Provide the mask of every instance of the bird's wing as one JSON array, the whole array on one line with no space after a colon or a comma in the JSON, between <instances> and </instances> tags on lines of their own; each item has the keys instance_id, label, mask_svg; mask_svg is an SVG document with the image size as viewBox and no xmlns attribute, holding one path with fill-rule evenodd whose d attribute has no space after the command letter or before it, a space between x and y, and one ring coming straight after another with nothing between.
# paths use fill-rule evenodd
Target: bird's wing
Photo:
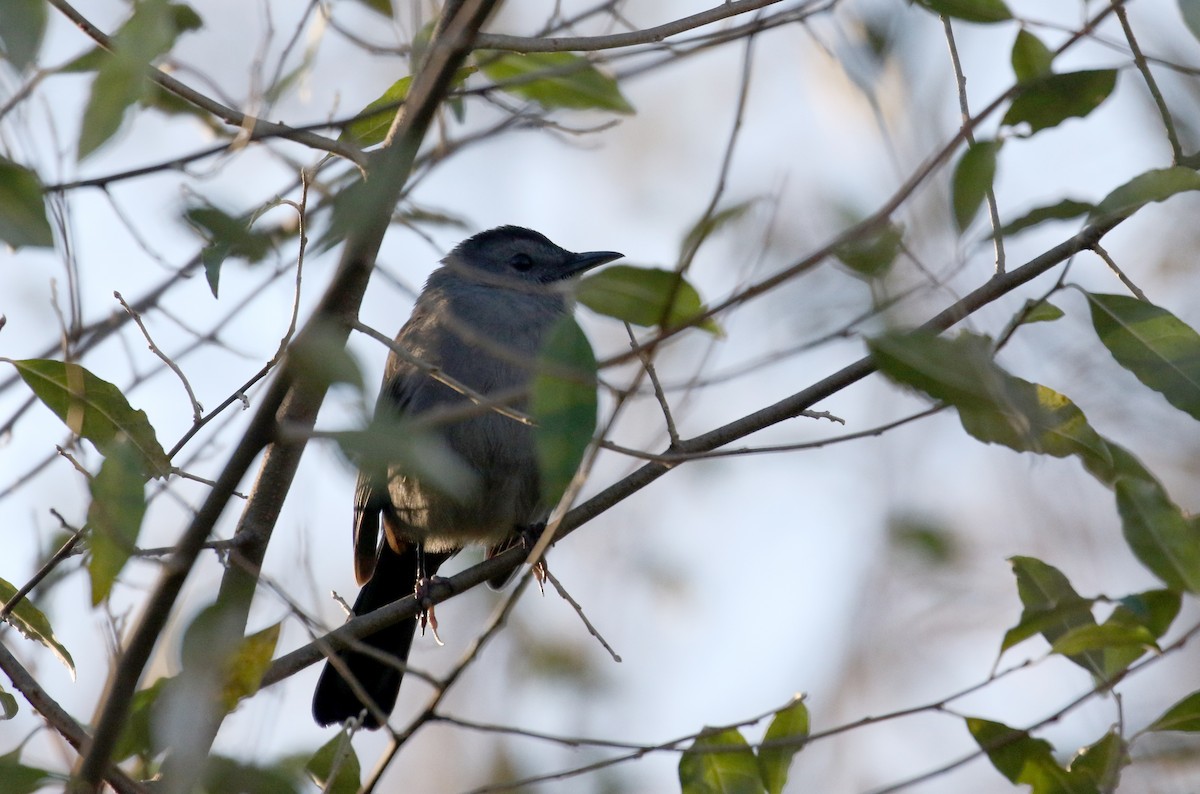
<instances>
[{"instance_id":1,"label":"bird's wing","mask_svg":"<svg viewBox=\"0 0 1200 794\"><path fill-rule=\"evenodd\" d=\"M360 471L357 480L355 491L353 531L354 551L354 568L356 579L359 585L364 585L372 576L378 559L380 515L386 503L386 491L381 494L367 474Z\"/></svg>"},{"instance_id":2,"label":"bird's wing","mask_svg":"<svg viewBox=\"0 0 1200 794\"><path fill-rule=\"evenodd\" d=\"M381 514L389 512L390 502L386 473L376 473L360 470L355 489L353 531L355 576L361 586L372 578L379 553L379 535ZM375 408L376 417L385 413L399 415L410 412L414 393L418 390L423 377L415 367L400 360L393 354L389 358L382 387ZM396 548L396 552L401 553L403 549Z\"/></svg>"}]
</instances>

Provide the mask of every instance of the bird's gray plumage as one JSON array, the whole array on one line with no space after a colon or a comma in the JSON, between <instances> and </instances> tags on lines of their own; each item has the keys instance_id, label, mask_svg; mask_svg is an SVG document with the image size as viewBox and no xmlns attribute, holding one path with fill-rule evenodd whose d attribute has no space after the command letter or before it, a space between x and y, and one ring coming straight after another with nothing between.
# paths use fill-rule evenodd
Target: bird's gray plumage
<instances>
[{"instance_id":1,"label":"bird's gray plumage","mask_svg":"<svg viewBox=\"0 0 1200 794\"><path fill-rule=\"evenodd\" d=\"M432 376L431 370L470 391L524 412L523 394L533 376L535 359L547 333L571 306L562 284L586 269L622 256L614 252L571 253L527 228L505 226L477 234L455 247L429 278L396 342L408 355L390 354L375 412L409 419L451 413L455 419L433 423L438 440L470 474L463 487L446 490L412 476L409 471L390 466L386 474L360 472L355 495L354 530L355 574L363 588L354 610L359 615L411 593L417 575L432 575L444 559L467 544L500 545L517 530L542 522L552 505L545 504L540 490L532 427L494 409L477 408L470 397ZM314 697L313 714L320 724L340 722L359 713L365 705L339 673L327 663ZM393 707L401 676L400 670L362 653L342 653L352 674L385 714ZM363 640L402 659L406 659L416 621L407 621ZM378 721L368 713L367 727L377 727Z\"/></svg>"}]
</instances>

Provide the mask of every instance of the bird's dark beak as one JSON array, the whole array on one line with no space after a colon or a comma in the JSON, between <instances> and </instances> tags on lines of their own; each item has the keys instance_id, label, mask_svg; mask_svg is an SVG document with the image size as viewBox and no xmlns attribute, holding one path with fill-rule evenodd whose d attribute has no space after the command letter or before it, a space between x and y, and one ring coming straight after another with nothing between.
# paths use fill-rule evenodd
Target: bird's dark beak
<instances>
[{"instance_id":1,"label":"bird's dark beak","mask_svg":"<svg viewBox=\"0 0 1200 794\"><path fill-rule=\"evenodd\" d=\"M562 279L570 278L602 264L623 258L624 254L610 251L592 251L572 254L563 266L562 273Z\"/></svg>"}]
</instances>

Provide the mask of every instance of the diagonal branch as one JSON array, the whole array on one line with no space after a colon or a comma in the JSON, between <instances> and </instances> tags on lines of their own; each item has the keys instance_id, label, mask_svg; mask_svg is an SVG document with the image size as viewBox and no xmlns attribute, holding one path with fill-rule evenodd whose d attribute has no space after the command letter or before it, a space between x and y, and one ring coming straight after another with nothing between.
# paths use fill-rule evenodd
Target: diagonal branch
<instances>
[{"instance_id":1,"label":"diagonal branch","mask_svg":"<svg viewBox=\"0 0 1200 794\"><path fill-rule=\"evenodd\" d=\"M812 406L873 373L876 368L870 357L864 357L805 389L746 416L698 436L677 442L670 452L678 456L708 452L795 417ZM1089 250L1121 221L1113 218L1089 227L1018 268L991 279L926 322L923 329L945 331L969 315L1055 267L1081 251ZM358 639L417 614L421 606L410 596L354 619L316 641L276 659L262 679L262 686L273 684L322 659L322 646L336 650L346 647L352 639ZM677 459L648 463L569 512L562 521L555 539L560 539L679 465ZM524 549L514 548L450 577L432 582L428 596L436 604L487 581L515 570L528 556Z\"/></svg>"},{"instance_id":2,"label":"diagonal branch","mask_svg":"<svg viewBox=\"0 0 1200 794\"><path fill-rule=\"evenodd\" d=\"M73 747L79 750L91 742L86 730L56 701L43 689L37 681L4 644L0 642L0 668L12 683L14 688L19 691L44 720ZM104 776L108 783L120 794L145 794L145 789L113 764L107 764Z\"/></svg>"}]
</instances>

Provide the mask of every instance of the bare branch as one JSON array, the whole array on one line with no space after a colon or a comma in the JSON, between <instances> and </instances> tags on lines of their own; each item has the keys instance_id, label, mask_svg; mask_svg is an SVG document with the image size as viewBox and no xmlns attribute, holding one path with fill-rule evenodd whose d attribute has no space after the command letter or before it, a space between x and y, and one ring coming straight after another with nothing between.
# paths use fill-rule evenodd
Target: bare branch
<instances>
[{"instance_id":1,"label":"bare branch","mask_svg":"<svg viewBox=\"0 0 1200 794\"><path fill-rule=\"evenodd\" d=\"M149 349L175 373L184 387L193 411L193 418L195 422L199 422L203 415L203 408L197 400L193 390L187 378L179 366L155 344L139 313L132 309L119 292L114 290L113 295L134 321L146 340Z\"/></svg>"},{"instance_id":2,"label":"bare branch","mask_svg":"<svg viewBox=\"0 0 1200 794\"><path fill-rule=\"evenodd\" d=\"M475 46L480 49L504 50L526 53L535 52L590 51L611 49L660 42L672 36L725 19L743 14L780 2L780 0L736 0L684 18L660 25L640 30L601 36L577 37L523 37L493 34L481 34L476 39Z\"/></svg>"}]
</instances>

